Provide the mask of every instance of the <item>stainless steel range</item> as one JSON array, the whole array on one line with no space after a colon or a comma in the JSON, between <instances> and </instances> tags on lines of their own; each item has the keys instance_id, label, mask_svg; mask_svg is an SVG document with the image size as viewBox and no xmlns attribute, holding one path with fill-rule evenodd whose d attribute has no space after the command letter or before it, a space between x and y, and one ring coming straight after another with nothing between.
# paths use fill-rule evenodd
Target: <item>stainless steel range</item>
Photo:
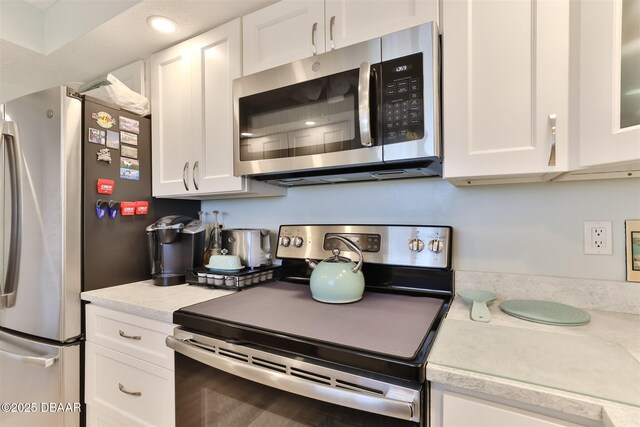
<instances>
[{"instance_id":1,"label":"stainless steel range","mask_svg":"<svg viewBox=\"0 0 640 427\"><path fill-rule=\"evenodd\" d=\"M282 262L280 279L220 298L183 308L174 313L174 323L180 325L166 343L176 351L176 425L248 426L309 425L428 426L427 393L425 374L426 359L440 322L447 310L453 294L453 272L451 268L451 227L380 225L287 225L280 228L276 255ZM305 259L323 260L340 251L340 256L356 260L357 256L338 235L358 246L364 256L363 272L366 286L362 300L346 304L328 304L313 300L309 286L310 269Z\"/></svg>"}]
</instances>

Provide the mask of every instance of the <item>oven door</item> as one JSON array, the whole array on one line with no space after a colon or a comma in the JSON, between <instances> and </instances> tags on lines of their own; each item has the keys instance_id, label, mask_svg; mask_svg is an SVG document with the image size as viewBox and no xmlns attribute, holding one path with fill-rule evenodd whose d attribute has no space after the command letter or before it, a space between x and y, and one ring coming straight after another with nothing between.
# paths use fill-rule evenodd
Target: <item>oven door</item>
<instances>
[{"instance_id":1,"label":"oven door","mask_svg":"<svg viewBox=\"0 0 640 427\"><path fill-rule=\"evenodd\" d=\"M423 386L418 384L393 384L285 357L272 353L229 343L209 337L191 333L176 328L174 335L167 338L167 345L175 350L176 424L180 426L274 426L278 425L297 426L421 426Z\"/></svg>"},{"instance_id":2,"label":"oven door","mask_svg":"<svg viewBox=\"0 0 640 427\"><path fill-rule=\"evenodd\" d=\"M239 175L253 175L296 172L382 163L382 147L379 142L378 115L381 51L381 39L369 41L243 77L234 81L234 174Z\"/></svg>"}]
</instances>

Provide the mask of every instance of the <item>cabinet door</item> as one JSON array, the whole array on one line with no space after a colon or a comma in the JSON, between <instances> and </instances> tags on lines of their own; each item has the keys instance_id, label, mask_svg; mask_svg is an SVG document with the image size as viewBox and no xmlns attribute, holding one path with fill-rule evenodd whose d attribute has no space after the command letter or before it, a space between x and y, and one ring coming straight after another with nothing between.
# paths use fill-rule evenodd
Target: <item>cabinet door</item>
<instances>
[{"instance_id":1,"label":"cabinet door","mask_svg":"<svg viewBox=\"0 0 640 427\"><path fill-rule=\"evenodd\" d=\"M239 191L243 189L243 178L233 176L233 147L232 80L241 76L240 41L241 36L240 19L237 19L193 39L192 83L193 93L193 127L197 132L193 139L195 146L192 169L192 181L196 192L201 193Z\"/></svg>"},{"instance_id":2,"label":"cabinet door","mask_svg":"<svg viewBox=\"0 0 640 427\"><path fill-rule=\"evenodd\" d=\"M473 398L454 393L444 392L442 403L442 427L466 427L470 426L481 427L511 427L515 426L528 427L579 427L579 425L550 417L487 401Z\"/></svg>"},{"instance_id":3,"label":"cabinet door","mask_svg":"<svg viewBox=\"0 0 640 427\"><path fill-rule=\"evenodd\" d=\"M324 5L324 0L283 0L279 2L243 17L243 74L246 75L321 53L325 52Z\"/></svg>"},{"instance_id":4,"label":"cabinet door","mask_svg":"<svg viewBox=\"0 0 640 427\"><path fill-rule=\"evenodd\" d=\"M184 194L193 189L191 182L190 172L193 164L193 152L191 144L193 136L193 123L191 80L191 55L189 42L185 42L153 55L151 59L152 103L152 136L153 196L163 196Z\"/></svg>"},{"instance_id":5,"label":"cabinet door","mask_svg":"<svg viewBox=\"0 0 640 427\"><path fill-rule=\"evenodd\" d=\"M569 4L568 0L544 1L466 0L468 1L444 1L442 19L446 31L443 35L443 110L444 178L471 177L537 176L566 170L568 166L568 120ZM555 135L551 132L554 122L555 115Z\"/></svg>"},{"instance_id":6,"label":"cabinet door","mask_svg":"<svg viewBox=\"0 0 640 427\"><path fill-rule=\"evenodd\" d=\"M367 0L325 0L325 45L327 50L348 46L393 32L431 21L438 23L438 0L379 0L375 1Z\"/></svg>"},{"instance_id":7,"label":"cabinet door","mask_svg":"<svg viewBox=\"0 0 640 427\"><path fill-rule=\"evenodd\" d=\"M581 13L580 24L580 166L603 165L631 161L640 161L640 2L632 0L603 0L580 2Z\"/></svg>"}]
</instances>

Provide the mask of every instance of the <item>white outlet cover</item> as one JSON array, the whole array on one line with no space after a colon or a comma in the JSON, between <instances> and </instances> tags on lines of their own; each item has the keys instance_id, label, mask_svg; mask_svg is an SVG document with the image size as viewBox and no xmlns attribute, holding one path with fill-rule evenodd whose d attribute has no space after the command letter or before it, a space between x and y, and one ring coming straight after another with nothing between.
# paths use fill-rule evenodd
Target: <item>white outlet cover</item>
<instances>
[{"instance_id":1,"label":"white outlet cover","mask_svg":"<svg viewBox=\"0 0 640 427\"><path fill-rule=\"evenodd\" d=\"M613 255L612 236L612 221L584 221L584 253L588 255L590 254L601 255ZM599 247L592 242L592 230L595 228L602 228L604 231L603 244Z\"/></svg>"}]
</instances>

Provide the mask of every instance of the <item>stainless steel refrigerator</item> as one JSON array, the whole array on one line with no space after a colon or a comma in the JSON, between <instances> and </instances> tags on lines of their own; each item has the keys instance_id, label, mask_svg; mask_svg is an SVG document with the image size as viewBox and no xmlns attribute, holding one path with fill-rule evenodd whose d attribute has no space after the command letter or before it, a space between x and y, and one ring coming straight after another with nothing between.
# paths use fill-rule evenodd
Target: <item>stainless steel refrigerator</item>
<instances>
[{"instance_id":1,"label":"stainless steel refrigerator","mask_svg":"<svg viewBox=\"0 0 640 427\"><path fill-rule=\"evenodd\" d=\"M199 202L159 201L151 198L150 120L95 100L83 99L64 87L57 87L5 103L0 146L0 226L0 391L0 426L76 426L82 417L75 404L82 402L82 352L81 291L101 288L150 278L145 228L158 217L170 213L195 215Z\"/></svg>"}]
</instances>

